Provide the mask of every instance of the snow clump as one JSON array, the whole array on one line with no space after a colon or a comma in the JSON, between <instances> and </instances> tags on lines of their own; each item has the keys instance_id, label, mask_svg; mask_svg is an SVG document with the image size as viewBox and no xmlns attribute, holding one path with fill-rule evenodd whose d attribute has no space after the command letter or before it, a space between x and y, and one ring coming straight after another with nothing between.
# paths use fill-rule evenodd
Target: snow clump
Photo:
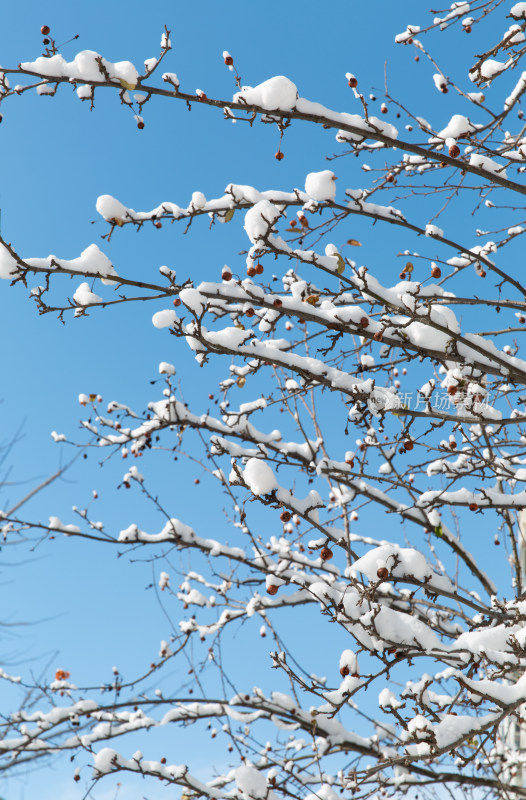
<instances>
[{"instance_id":1,"label":"snow clump","mask_svg":"<svg viewBox=\"0 0 526 800\"><path fill-rule=\"evenodd\" d=\"M242 88L241 92L236 93L233 98L233 102L259 106L268 110L273 110L290 111L294 108L298 95L297 89L294 83L284 76L276 76L254 87L246 86Z\"/></svg>"},{"instance_id":2,"label":"snow clump","mask_svg":"<svg viewBox=\"0 0 526 800\"><path fill-rule=\"evenodd\" d=\"M305 185L305 190L307 194L315 200L321 202L334 200L336 193L336 187L335 183L336 177L332 171L328 170L310 173L306 176Z\"/></svg>"}]
</instances>

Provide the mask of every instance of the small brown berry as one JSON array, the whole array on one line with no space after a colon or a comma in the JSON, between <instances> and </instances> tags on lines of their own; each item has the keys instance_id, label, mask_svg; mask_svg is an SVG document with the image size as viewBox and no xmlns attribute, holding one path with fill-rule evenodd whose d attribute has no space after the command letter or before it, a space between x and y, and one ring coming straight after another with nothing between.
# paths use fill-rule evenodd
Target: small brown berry
<instances>
[{"instance_id":1,"label":"small brown berry","mask_svg":"<svg viewBox=\"0 0 526 800\"><path fill-rule=\"evenodd\" d=\"M141 130L144 129L145 125L143 121L142 120L137 123L137 128Z\"/></svg>"},{"instance_id":2,"label":"small brown berry","mask_svg":"<svg viewBox=\"0 0 526 800\"><path fill-rule=\"evenodd\" d=\"M401 272L399 275L400 280L405 280L406 278L406 274L405 272Z\"/></svg>"},{"instance_id":3,"label":"small brown berry","mask_svg":"<svg viewBox=\"0 0 526 800\"><path fill-rule=\"evenodd\" d=\"M264 268L262 264L261 263L257 263L255 268L258 275L262 274L264 272Z\"/></svg>"},{"instance_id":4,"label":"small brown berry","mask_svg":"<svg viewBox=\"0 0 526 800\"><path fill-rule=\"evenodd\" d=\"M198 485L200 483L200 479L196 478L195 480L194 478L194 484Z\"/></svg>"},{"instance_id":5,"label":"small brown berry","mask_svg":"<svg viewBox=\"0 0 526 800\"><path fill-rule=\"evenodd\" d=\"M469 510L473 511L473 512L477 511L479 507L477 503L473 502L469 504Z\"/></svg>"},{"instance_id":6,"label":"small brown berry","mask_svg":"<svg viewBox=\"0 0 526 800\"><path fill-rule=\"evenodd\" d=\"M43 39L43 44L45 45L49 45L50 43L50 39L46 37L46 38Z\"/></svg>"},{"instance_id":7,"label":"small brown berry","mask_svg":"<svg viewBox=\"0 0 526 800\"><path fill-rule=\"evenodd\" d=\"M79 782L80 780L80 776L79 774L75 774L73 778L73 779L75 782Z\"/></svg>"},{"instance_id":8,"label":"small brown berry","mask_svg":"<svg viewBox=\"0 0 526 800\"><path fill-rule=\"evenodd\" d=\"M460 149L457 144L456 144L449 146L449 156L452 158L457 158L460 154Z\"/></svg>"},{"instance_id":9,"label":"small brown berry","mask_svg":"<svg viewBox=\"0 0 526 800\"><path fill-rule=\"evenodd\" d=\"M275 298L273 302L273 306L276 308L280 308L283 304L282 300L279 298Z\"/></svg>"},{"instance_id":10,"label":"small brown berry","mask_svg":"<svg viewBox=\"0 0 526 800\"><path fill-rule=\"evenodd\" d=\"M385 567L379 567L377 571L377 576L380 580L385 581L389 576L389 570Z\"/></svg>"},{"instance_id":11,"label":"small brown berry","mask_svg":"<svg viewBox=\"0 0 526 800\"><path fill-rule=\"evenodd\" d=\"M224 269L222 273L222 279L227 282L231 280L232 278L232 274L229 270L225 269Z\"/></svg>"},{"instance_id":12,"label":"small brown berry","mask_svg":"<svg viewBox=\"0 0 526 800\"><path fill-rule=\"evenodd\" d=\"M327 547L323 547L320 553L321 560L326 561L332 559L333 555L333 552Z\"/></svg>"},{"instance_id":13,"label":"small brown berry","mask_svg":"<svg viewBox=\"0 0 526 800\"><path fill-rule=\"evenodd\" d=\"M382 341L383 337L383 335L381 331L379 331L375 333L373 337L375 341Z\"/></svg>"},{"instance_id":14,"label":"small brown berry","mask_svg":"<svg viewBox=\"0 0 526 800\"><path fill-rule=\"evenodd\" d=\"M251 266L247 268L247 275L250 277L254 277L256 274L256 268L253 266Z\"/></svg>"},{"instance_id":15,"label":"small brown berry","mask_svg":"<svg viewBox=\"0 0 526 800\"><path fill-rule=\"evenodd\" d=\"M465 32L468 34L472 32L472 30L471 26L468 25L464 27Z\"/></svg>"},{"instance_id":16,"label":"small brown berry","mask_svg":"<svg viewBox=\"0 0 526 800\"><path fill-rule=\"evenodd\" d=\"M340 668L340 674L342 677L346 677L350 672L349 667L345 665Z\"/></svg>"},{"instance_id":17,"label":"small brown berry","mask_svg":"<svg viewBox=\"0 0 526 800\"><path fill-rule=\"evenodd\" d=\"M404 446L406 450L406 451L410 451L414 448L414 444L411 440L407 440L404 442Z\"/></svg>"},{"instance_id":18,"label":"small brown berry","mask_svg":"<svg viewBox=\"0 0 526 800\"><path fill-rule=\"evenodd\" d=\"M369 323L369 319L366 317L362 317L360 320L360 326L365 329L366 328L368 327Z\"/></svg>"},{"instance_id":19,"label":"small brown berry","mask_svg":"<svg viewBox=\"0 0 526 800\"><path fill-rule=\"evenodd\" d=\"M42 35L45 36L47 36L50 32L50 27L47 25L43 25L40 30Z\"/></svg>"},{"instance_id":20,"label":"small brown berry","mask_svg":"<svg viewBox=\"0 0 526 800\"><path fill-rule=\"evenodd\" d=\"M386 177L386 181L390 183L393 183L395 180L395 176L392 174L394 173L389 173Z\"/></svg>"},{"instance_id":21,"label":"small brown berry","mask_svg":"<svg viewBox=\"0 0 526 800\"><path fill-rule=\"evenodd\" d=\"M439 267L438 266L434 266L431 270L431 276L436 279L439 279L441 276L441 271Z\"/></svg>"},{"instance_id":22,"label":"small brown berry","mask_svg":"<svg viewBox=\"0 0 526 800\"><path fill-rule=\"evenodd\" d=\"M267 593L271 595L276 595L278 591L278 586L277 586L273 584L269 584L271 585L267 586Z\"/></svg>"},{"instance_id":23,"label":"small brown berry","mask_svg":"<svg viewBox=\"0 0 526 800\"><path fill-rule=\"evenodd\" d=\"M251 317L255 315L255 312L253 308L251 307L246 310L245 314L247 317Z\"/></svg>"},{"instance_id":24,"label":"small brown berry","mask_svg":"<svg viewBox=\"0 0 526 800\"><path fill-rule=\"evenodd\" d=\"M280 515L280 520L284 523L286 523L290 521L292 515L291 514L288 510L283 510L281 514Z\"/></svg>"},{"instance_id":25,"label":"small brown berry","mask_svg":"<svg viewBox=\"0 0 526 800\"><path fill-rule=\"evenodd\" d=\"M345 460L347 461L345 463L349 465L352 469L354 466L354 459L350 458L352 459Z\"/></svg>"},{"instance_id":26,"label":"small brown berry","mask_svg":"<svg viewBox=\"0 0 526 800\"><path fill-rule=\"evenodd\" d=\"M449 385L447 389L448 394L452 396L456 394L457 392L457 386L455 385Z\"/></svg>"},{"instance_id":27,"label":"small brown berry","mask_svg":"<svg viewBox=\"0 0 526 800\"><path fill-rule=\"evenodd\" d=\"M160 763L162 764L166 764L166 759L167 758L163 757L160 759Z\"/></svg>"},{"instance_id":28,"label":"small brown berry","mask_svg":"<svg viewBox=\"0 0 526 800\"><path fill-rule=\"evenodd\" d=\"M180 306L181 302L180 298L178 297L176 298L174 298L173 303L174 307L176 307Z\"/></svg>"},{"instance_id":29,"label":"small brown berry","mask_svg":"<svg viewBox=\"0 0 526 800\"><path fill-rule=\"evenodd\" d=\"M162 228L162 223L159 221L155 222L154 221L154 226L159 229Z\"/></svg>"},{"instance_id":30,"label":"small brown berry","mask_svg":"<svg viewBox=\"0 0 526 800\"><path fill-rule=\"evenodd\" d=\"M234 60L233 62L233 58L231 55L227 55L224 59L224 64L228 66L233 66Z\"/></svg>"},{"instance_id":31,"label":"small brown berry","mask_svg":"<svg viewBox=\"0 0 526 800\"><path fill-rule=\"evenodd\" d=\"M519 323L524 324L526 321L526 317L520 315L518 319Z\"/></svg>"},{"instance_id":32,"label":"small brown berry","mask_svg":"<svg viewBox=\"0 0 526 800\"><path fill-rule=\"evenodd\" d=\"M284 154L279 150L275 153L275 156L276 160L280 161L284 158Z\"/></svg>"},{"instance_id":33,"label":"small brown berry","mask_svg":"<svg viewBox=\"0 0 526 800\"><path fill-rule=\"evenodd\" d=\"M356 88L358 84L358 81L356 77L354 76L353 76L348 80L348 84L350 88Z\"/></svg>"}]
</instances>

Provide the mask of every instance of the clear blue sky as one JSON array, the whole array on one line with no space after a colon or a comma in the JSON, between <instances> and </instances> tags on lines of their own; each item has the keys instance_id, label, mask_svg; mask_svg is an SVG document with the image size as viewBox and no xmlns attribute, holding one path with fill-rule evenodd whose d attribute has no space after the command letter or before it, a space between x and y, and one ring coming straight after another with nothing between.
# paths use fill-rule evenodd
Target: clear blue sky
<instances>
[{"instance_id":1,"label":"clear blue sky","mask_svg":"<svg viewBox=\"0 0 526 800\"><path fill-rule=\"evenodd\" d=\"M94 210L97 196L108 192L136 209L146 210L168 199L184 206L197 188L210 197L219 196L229 182L287 190L303 186L306 173L326 168L325 156L342 150L331 133L296 124L286 135L282 146L286 157L280 164L273 157L279 140L272 126L230 125L211 109L194 107L190 114L182 103L153 101L145 108L145 130L138 131L129 110L119 105L116 93L99 93L94 113L65 87L55 99L26 95L6 102L0 133L2 159L0 198L2 234L25 256L57 255L71 259L92 242L99 243L123 275L154 276L161 263L177 269L179 277L216 278L224 262L235 266L246 241L238 225L217 227L210 233L203 221L183 237L180 224L141 232L117 231L111 245L99 240L106 228ZM138 64L157 53L164 23L170 28L173 47L164 69L177 72L183 88L227 99L235 90L231 76L222 63L221 51L230 50L245 83L254 85L274 75L285 74L296 83L301 95L341 110L360 112L344 79L345 71L357 74L361 88L382 97L385 61L392 91L404 101L413 96L413 109L441 128L456 109L432 88L431 66L415 63L410 48L394 47L393 38L408 22L421 23L426 12L420 0L359 2L246 3L188 2L69 3L28 0L5 9L0 32L0 62L4 68L40 55L40 26L48 23L59 42L79 33L79 38L61 51L69 60L81 49L94 49L112 61L128 59ZM160 360L171 361L191 385L190 396L202 401L208 392L207 375L166 331L156 331L150 323L153 312L164 306L154 302L119 307L62 324L53 315L39 317L22 286L12 289L2 281L0 327L0 442L24 421L24 437L12 454L13 478L37 482L71 455L50 440L51 429L80 439L78 392L100 392L105 402L116 398L139 409L158 391L151 387ZM37 671L56 650L51 669L63 665L79 683L109 679L113 663L130 674L156 655L159 641L170 632L151 589L152 565L117 557L113 550L68 539L27 552L7 552L0 595L3 616L9 620L46 621L21 630L0 648L28 670L28 657ZM28 507L27 514L45 519L52 513L73 523L72 505L88 503L92 488L99 490L100 517L117 531L134 521L154 533L160 523L135 492L113 492L124 472L121 462L100 467L92 455ZM206 533L221 515L168 460L148 463L149 473L172 503L171 513ZM71 766L65 761L56 769L10 780L0 792L10 800L69 800L83 794L71 781ZM363 257L385 277L400 270L395 254L406 246L401 234L387 233L358 220L349 235L364 241ZM357 160L346 158L332 164L344 187L359 187L364 179ZM447 55L451 69L459 65L462 57L452 48ZM99 790L98 800L113 799L114 789ZM122 789L117 800L140 796ZM71 296L79 281L70 281L66 292ZM8 489L13 499L25 488ZM147 790L149 800L165 795ZM180 747L173 729L174 750Z\"/></svg>"}]
</instances>

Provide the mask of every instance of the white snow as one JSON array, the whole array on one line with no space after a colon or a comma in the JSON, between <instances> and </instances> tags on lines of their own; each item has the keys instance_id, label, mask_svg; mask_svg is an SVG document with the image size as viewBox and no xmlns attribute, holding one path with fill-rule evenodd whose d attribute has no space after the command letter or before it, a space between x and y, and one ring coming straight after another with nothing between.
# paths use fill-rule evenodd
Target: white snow
<instances>
[{"instance_id":1,"label":"white snow","mask_svg":"<svg viewBox=\"0 0 526 800\"><path fill-rule=\"evenodd\" d=\"M102 303L102 298L91 291L89 284L87 282L83 282L77 288L73 296L73 300L80 306L86 306L95 303Z\"/></svg>"},{"instance_id":2,"label":"white snow","mask_svg":"<svg viewBox=\"0 0 526 800\"><path fill-rule=\"evenodd\" d=\"M23 70L40 74L49 77L68 78L74 81L91 82L106 82L105 70L109 76L110 81L120 83L125 89L134 89L140 74L131 62L127 61L112 63L90 49L78 53L72 62L68 62L59 54L49 57L42 56L31 62L24 62L20 65Z\"/></svg>"},{"instance_id":3,"label":"white snow","mask_svg":"<svg viewBox=\"0 0 526 800\"><path fill-rule=\"evenodd\" d=\"M178 319L177 314L171 309L165 309L155 313L152 318L153 325L158 328L172 327Z\"/></svg>"},{"instance_id":4,"label":"white snow","mask_svg":"<svg viewBox=\"0 0 526 800\"><path fill-rule=\"evenodd\" d=\"M159 363L159 374L174 375L176 371L174 366L168 362L163 361Z\"/></svg>"},{"instance_id":5,"label":"white snow","mask_svg":"<svg viewBox=\"0 0 526 800\"><path fill-rule=\"evenodd\" d=\"M107 221L112 222L116 220L119 221L123 221L128 218L127 209L122 203L111 195L106 194L98 197L96 204L96 211Z\"/></svg>"},{"instance_id":6,"label":"white snow","mask_svg":"<svg viewBox=\"0 0 526 800\"><path fill-rule=\"evenodd\" d=\"M329 170L309 173L306 177L305 184L305 192L315 200L321 202L334 200L336 193L336 186L335 182L336 178L333 172Z\"/></svg>"},{"instance_id":7,"label":"white snow","mask_svg":"<svg viewBox=\"0 0 526 800\"><path fill-rule=\"evenodd\" d=\"M294 108L298 96L297 89L294 83L284 76L276 76L254 87L247 86L242 87L241 91L235 94L233 98L233 103L244 103L259 106L267 110L274 110L289 111Z\"/></svg>"},{"instance_id":8,"label":"white snow","mask_svg":"<svg viewBox=\"0 0 526 800\"><path fill-rule=\"evenodd\" d=\"M243 478L245 482L254 495L258 496L267 494L278 488L278 483L274 474L270 466L265 461L255 458L250 458L245 467L243 474Z\"/></svg>"}]
</instances>

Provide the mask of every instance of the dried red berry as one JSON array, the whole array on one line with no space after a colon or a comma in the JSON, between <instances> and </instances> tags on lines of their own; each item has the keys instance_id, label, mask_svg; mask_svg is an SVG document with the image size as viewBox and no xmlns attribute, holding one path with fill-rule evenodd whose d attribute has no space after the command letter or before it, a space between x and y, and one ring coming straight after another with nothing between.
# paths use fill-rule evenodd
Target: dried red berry
<instances>
[{"instance_id":1,"label":"dried red berry","mask_svg":"<svg viewBox=\"0 0 526 800\"><path fill-rule=\"evenodd\" d=\"M382 567L377 569L377 576L380 580L384 581L385 580L389 577L389 571L386 567Z\"/></svg>"},{"instance_id":2,"label":"dried red berry","mask_svg":"<svg viewBox=\"0 0 526 800\"><path fill-rule=\"evenodd\" d=\"M50 27L47 25L43 25L40 30L42 35L45 36L47 36L50 32Z\"/></svg>"},{"instance_id":3,"label":"dried red berry","mask_svg":"<svg viewBox=\"0 0 526 800\"><path fill-rule=\"evenodd\" d=\"M275 153L275 158L279 161L280 161L284 158L284 154L279 150Z\"/></svg>"},{"instance_id":4,"label":"dried red berry","mask_svg":"<svg viewBox=\"0 0 526 800\"><path fill-rule=\"evenodd\" d=\"M333 555L333 552L327 547L323 547L320 553L320 558L324 561L332 559Z\"/></svg>"}]
</instances>

